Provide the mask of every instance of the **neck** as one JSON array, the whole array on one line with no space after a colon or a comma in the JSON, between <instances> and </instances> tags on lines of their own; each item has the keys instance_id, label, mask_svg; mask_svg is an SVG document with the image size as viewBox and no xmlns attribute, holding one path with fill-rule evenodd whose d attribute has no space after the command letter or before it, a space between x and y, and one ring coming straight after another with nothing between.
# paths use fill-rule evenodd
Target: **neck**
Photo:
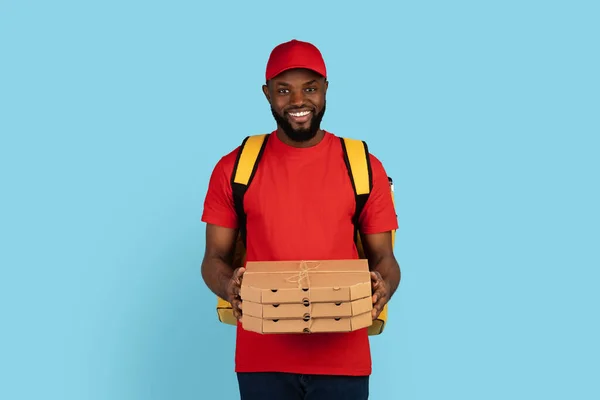
<instances>
[{"instance_id":1,"label":"neck","mask_svg":"<svg viewBox=\"0 0 600 400\"><path fill-rule=\"evenodd\" d=\"M315 136L311 139L307 141L302 142L298 142L293 140L286 134L282 128L278 126L276 133L278 138L287 145L298 148L306 148L314 146L321 142L325 134L325 132L321 129L318 130Z\"/></svg>"}]
</instances>

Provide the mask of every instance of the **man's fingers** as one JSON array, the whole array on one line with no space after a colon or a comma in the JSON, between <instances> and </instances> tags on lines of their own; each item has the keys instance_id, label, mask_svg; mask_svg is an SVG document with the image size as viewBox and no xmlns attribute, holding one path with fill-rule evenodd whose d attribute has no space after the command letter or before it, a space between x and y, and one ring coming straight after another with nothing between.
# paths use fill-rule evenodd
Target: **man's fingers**
<instances>
[{"instance_id":1,"label":"man's fingers","mask_svg":"<svg viewBox=\"0 0 600 400\"><path fill-rule=\"evenodd\" d=\"M236 319L240 319L242 316L242 302L239 300L234 300L232 303L232 308L234 316Z\"/></svg>"},{"instance_id":2,"label":"man's fingers","mask_svg":"<svg viewBox=\"0 0 600 400\"><path fill-rule=\"evenodd\" d=\"M242 278L243 275L246 269L243 267L241 267L236 270L235 278L236 277L238 279Z\"/></svg>"},{"instance_id":3,"label":"man's fingers","mask_svg":"<svg viewBox=\"0 0 600 400\"><path fill-rule=\"evenodd\" d=\"M232 278L230 282L231 284L231 282L235 284L235 286L240 286L242 281L243 273L245 272L245 268L241 267L234 271Z\"/></svg>"},{"instance_id":4,"label":"man's fingers","mask_svg":"<svg viewBox=\"0 0 600 400\"><path fill-rule=\"evenodd\" d=\"M379 272L371 271L370 275L373 284L378 284L382 279L381 274L380 276Z\"/></svg>"},{"instance_id":5,"label":"man's fingers","mask_svg":"<svg viewBox=\"0 0 600 400\"><path fill-rule=\"evenodd\" d=\"M234 296L238 296L240 295L241 287L241 279L245 270L245 268L239 268L234 271L234 274L229 284L229 292Z\"/></svg>"},{"instance_id":6,"label":"man's fingers","mask_svg":"<svg viewBox=\"0 0 600 400\"><path fill-rule=\"evenodd\" d=\"M387 294L385 288L381 286L375 290L373 294L373 301L376 302L386 297Z\"/></svg>"},{"instance_id":7,"label":"man's fingers","mask_svg":"<svg viewBox=\"0 0 600 400\"><path fill-rule=\"evenodd\" d=\"M373 319L376 319L382 309L385 302L386 294L385 288L381 275L375 271L371 271L370 276L371 274L372 287L373 293L372 300L373 304L372 315Z\"/></svg>"},{"instance_id":8,"label":"man's fingers","mask_svg":"<svg viewBox=\"0 0 600 400\"><path fill-rule=\"evenodd\" d=\"M372 310L372 318L375 319L377 318L382 310L382 306L378 304L375 304Z\"/></svg>"},{"instance_id":9,"label":"man's fingers","mask_svg":"<svg viewBox=\"0 0 600 400\"><path fill-rule=\"evenodd\" d=\"M378 316L380 311L376 308L373 308L372 313L372 319L375 320Z\"/></svg>"},{"instance_id":10,"label":"man's fingers","mask_svg":"<svg viewBox=\"0 0 600 400\"><path fill-rule=\"evenodd\" d=\"M381 291L383 285L383 281L381 275L377 272L373 272L372 270L371 275L372 289L374 293L374 298L382 298L380 297L382 296L377 294Z\"/></svg>"},{"instance_id":11,"label":"man's fingers","mask_svg":"<svg viewBox=\"0 0 600 400\"><path fill-rule=\"evenodd\" d=\"M383 309L387 301L388 294L387 290L387 286L384 281L380 273L372 270L371 275L373 294L373 300L372 319L375 320L379 315Z\"/></svg>"},{"instance_id":12,"label":"man's fingers","mask_svg":"<svg viewBox=\"0 0 600 400\"><path fill-rule=\"evenodd\" d=\"M239 299L235 299L232 304L233 307L241 310L242 306L242 301Z\"/></svg>"},{"instance_id":13,"label":"man's fingers","mask_svg":"<svg viewBox=\"0 0 600 400\"><path fill-rule=\"evenodd\" d=\"M374 307L372 311L372 318L375 319L379 316L382 311L383 308L381 307Z\"/></svg>"},{"instance_id":14,"label":"man's fingers","mask_svg":"<svg viewBox=\"0 0 600 400\"><path fill-rule=\"evenodd\" d=\"M379 294L376 294L376 300L374 304L374 307L382 307L382 303L383 304L387 301L387 297L384 292Z\"/></svg>"},{"instance_id":15,"label":"man's fingers","mask_svg":"<svg viewBox=\"0 0 600 400\"><path fill-rule=\"evenodd\" d=\"M228 289L228 293L230 298L230 302L232 306L232 310L235 318L240 320L242 316L242 304L240 296L241 292L241 283L242 277L246 269L244 267L240 267L235 270L231 280L230 281Z\"/></svg>"},{"instance_id":16,"label":"man's fingers","mask_svg":"<svg viewBox=\"0 0 600 400\"><path fill-rule=\"evenodd\" d=\"M384 306L387 301L387 292L382 284L374 293L372 297L373 299L373 304L372 315L373 319L376 319L382 310Z\"/></svg>"}]
</instances>

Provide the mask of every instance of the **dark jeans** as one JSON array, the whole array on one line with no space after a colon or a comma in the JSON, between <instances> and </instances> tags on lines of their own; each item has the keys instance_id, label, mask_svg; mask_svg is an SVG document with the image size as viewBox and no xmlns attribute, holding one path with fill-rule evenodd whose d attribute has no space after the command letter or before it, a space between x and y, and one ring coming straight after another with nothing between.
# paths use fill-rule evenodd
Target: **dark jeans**
<instances>
[{"instance_id":1,"label":"dark jeans","mask_svg":"<svg viewBox=\"0 0 600 400\"><path fill-rule=\"evenodd\" d=\"M367 400L369 396L369 376L356 377L350 376L338 376L304 375L284 373L237 373L241 400Z\"/></svg>"}]
</instances>

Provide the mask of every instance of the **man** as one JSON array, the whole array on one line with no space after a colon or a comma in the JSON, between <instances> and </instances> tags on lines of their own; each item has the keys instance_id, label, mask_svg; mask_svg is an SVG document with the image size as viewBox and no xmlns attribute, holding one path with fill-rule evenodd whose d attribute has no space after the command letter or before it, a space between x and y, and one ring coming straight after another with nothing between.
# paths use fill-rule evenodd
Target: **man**
<instances>
[{"instance_id":1,"label":"man","mask_svg":"<svg viewBox=\"0 0 600 400\"><path fill-rule=\"evenodd\" d=\"M328 84L326 67L320 51L310 43L294 40L275 46L268 60L263 90L278 127L270 136L251 185L245 196L248 261L343 259L358 258L357 250L353 238L354 227L352 222L355 200L339 138L319 127L325 111ZM271 400L368 399L371 368L370 346L366 329L345 333L295 334L276 334L264 335L244 330L238 321L235 360L241 400ZM220 159L212 172L201 221L206 222L206 249L202 267L202 275L208 287L217 295L231 303L238 318L242 317L243 306L239 296L244 267L234 271L231 266L232 252L239 226L232 197L231 176L239 147ZM371 154L373 188L359 220L364 245L368 252L373 285L374 319L394 293L400 282L400 270L392 250L391 231L398 227L386 173L380 161ZM351 117L357 110L346 110Z\"/></svg>"}]
</instances>

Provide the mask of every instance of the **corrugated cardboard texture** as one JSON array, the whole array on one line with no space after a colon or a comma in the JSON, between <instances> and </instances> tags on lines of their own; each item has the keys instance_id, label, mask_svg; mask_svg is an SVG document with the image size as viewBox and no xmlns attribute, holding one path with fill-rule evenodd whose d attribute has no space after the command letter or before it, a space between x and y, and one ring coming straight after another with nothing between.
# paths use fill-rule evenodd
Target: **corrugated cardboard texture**
<instances>
[{"instance_id":1,"label":"corrugated cardboard texture","mask_svg":"<svg viewBox=\"0 0 600 400\"><path fill-rule=\"evenodd\" d=\"M370 296L371 292L370 274L366 260L328 260L326 261L299 261L252 263L248 261L242 282L241 295L242 300L265 304L275 304L311 302L346 302Z\"/></svg>"},{"instance_id":2,"label":"corrugated cardboard texture","mask_svg":"<svg viewBox=\"0 0 600 400\"><path fill-rule=\"evenodd\" d=\"M369 296L361 299L348 302L315 303L299 304L263 304L247 301L243 301L243 314L259 318L274 319L293 319L314 318L330 318L349 317L372 311L372 298Z\"/></svg>"},{"instance_id":3,"label":"corrugated cardboard texture","mask_svg":"<svg viewBox=\"0 0 600 400\"><path fill-rule=\"evenodd\" d=\"M319 270L333 272L361 272L368 271L368 262L364 259L350 259L348 260L308 260L286 261L266 261L262 262L254 261L247 261L246 266L247 270L253 273L281 271L296 272L301 268L307 267L311 271Z\"/></svg>"},{"instance_id":4,"label":"corrugated cardboard texture","mask_svg":"<svg viewBox=\"0 0 600 400\"><path fill-rule=\"evenodd\" d=\"M367 260L324 260L320 261L248 262L242 281L241 295L243 316L242 323L245 329L262 333L342 332L365 328L372 324L371 312L372 308L370 274Z\"/></svg>"},{"instance_id":5,"label":"corrugated cardboard texture","mask_svg":"<svg viewBox=\"0 0 600 400\"><path fill-rule=\"evenodd\" d=\"M369 327L372 323L372 314L369 312L352 317L338 318L323 318L311 319L307 321L295 319L263 319L246 315L243 316L242 321L243 327L247 330L265 334L274 333L315 333L338 332L347 332Z\"/></svg>"}]
</instances>

